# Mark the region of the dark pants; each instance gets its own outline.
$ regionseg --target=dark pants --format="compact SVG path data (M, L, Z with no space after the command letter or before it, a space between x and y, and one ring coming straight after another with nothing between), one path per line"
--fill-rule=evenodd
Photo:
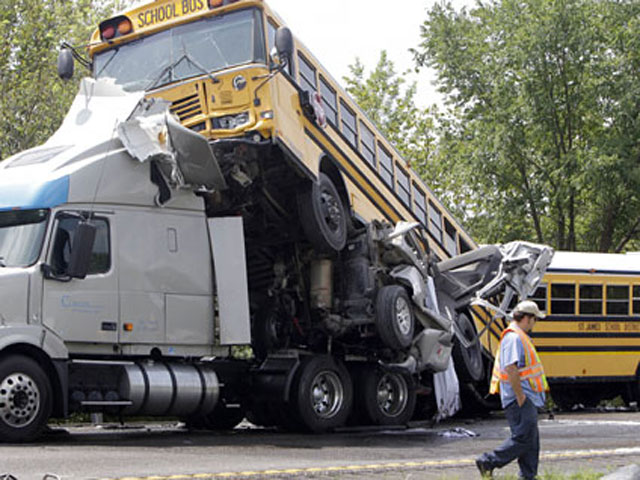
M486 465L492 468L501 468L517 458L520 469L520 478L531 480L536 478L538 469L539 453L539 435L537 419L538 415L537 409L528 398L520 408L515 401L506 407L505 412L511 431L511 436L502 445L492 452L483 454L480 458Z

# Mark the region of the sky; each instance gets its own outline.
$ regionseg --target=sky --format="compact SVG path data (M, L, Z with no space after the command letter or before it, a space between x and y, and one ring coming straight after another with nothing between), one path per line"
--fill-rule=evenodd
M387 50L389 59L393 61L398 73L415 67L409 48L417 48L420 42L420 27L426 19L428 10L438 0L323 0L316 2L300 0L268 0L268 4L277 12L298 39L302 41L329 72L344 87L343 77L349 74L348 66L358 57L369 72L378 62L381 50ZM424 69L418 74L410 75L409 80L417 80L418 90L417 101L422 108L441 101L432 84L434 73ZM455 0L453 4L457 6L470 2L463 0Z

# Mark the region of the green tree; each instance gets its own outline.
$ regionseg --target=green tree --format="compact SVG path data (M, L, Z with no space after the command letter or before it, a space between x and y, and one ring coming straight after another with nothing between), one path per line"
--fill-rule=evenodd
M559 249L621 250L640 233L640 6L636 0L503 0L478 3L473 9L457 11L448 2L432 7L422 30L422 42L415 53L418 64L436 69L439 89L447 97L448 113L439 120L438 145L428 163L446 176L439 187L448 192L453 210L464 216L463 222L481 243L521 238L550 243Z
M420 109L416 104L416 82L407 85L402 75L397 73L393 62L389 59L386 51L382 51L376 67L368 74L359 59L349 66L351 75L344 78L347 91L370 119L394 145L404 158L415 168L423 165L434 141L433 133L433 118L429 109Z
M87 70L77 68L76 81L64 82L57 77L56 62L59 44L64 40L76 46L82 46L88 43L91 32L101 20L111 15L115 10L123 7L124 2L117 0L102 2L87 0L0 0L0 88L2 92L0 99L0 160L12 154L39 144L46 140L61 122L77 90L79 77L87 75Z

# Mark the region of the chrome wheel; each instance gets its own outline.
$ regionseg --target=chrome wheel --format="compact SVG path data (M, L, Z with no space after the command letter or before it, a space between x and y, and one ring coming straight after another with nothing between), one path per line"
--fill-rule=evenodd
M322 371L315 376L311 385L311 393L310 397L313 410L319 418L328 419L336 415L336 413L342 410L344 399L344 391L342 382L336 373L332 371Z
M396 301L396 319L398 326L399 331L404 335L408 335L411 331L413 324L411 311L408 303L404 297L398 297Z
M40 391L37 384L28 374L17 372L6 377L0 385L0 416L7 425L13 428L22 428L31 424L37 416L40 410Z
M403 413L407 407L409 388L405 378L401 375L393 373L385 373L380 378L377 385L376 393L377 403L380 411L389 417L395 417Z

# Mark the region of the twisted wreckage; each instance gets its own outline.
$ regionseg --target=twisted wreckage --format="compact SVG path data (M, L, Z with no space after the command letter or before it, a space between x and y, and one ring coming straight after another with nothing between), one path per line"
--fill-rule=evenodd
M232 428L246 415L256 424L324 431L352 422L383 425L407 423L419 405L422 413L435 397L440 416L452 415L459 407L459 382L484 381L486 360L470 317L473 304L502 313L515 298L527 297L538 284L553 253L548 247L520 242L481 248L438 262L418 223L361 222L336 211L335 197L313 190L293 199L298 208L283 208L260 188L252 162L259 162L259 155L237 162L233 154L179 123L169 111L168 101L145 98L144 93L126 93L109 81L86 79L62 127L45 145L13 156L0 165L0 438L19 441L36 437L50 416L82 410L136 415L179 416L196 428ZM318 209L332 222L348 221L342 249L324 248L322 230L309 225L309 210ZM253 347L247 358L239 358L235 344Z

